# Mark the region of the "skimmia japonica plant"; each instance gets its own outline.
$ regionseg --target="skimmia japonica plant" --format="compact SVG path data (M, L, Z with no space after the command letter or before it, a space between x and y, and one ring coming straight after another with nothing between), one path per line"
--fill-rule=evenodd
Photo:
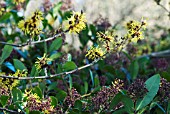
M32 1L24 0L7 0L0 3L0 56L0 114L9 114L13 113L20 114L67 114L65 113L72 114L82 113L89 114L109 113L128 114L140 114L144 113L148 114L163 113L170 113L170 94L169 61L164 58L159 58L159 56L166 54L170 51L154 53L150 53L155 50L160 50L160 48L155 48L155 45L147 44L146 32L148 23L144 18L138 20L130 20L125 23L123 31L112 27L108 20L101 17L91 24L88 21L85 11L75 11L71 10L71 1L65 1L54 4L49 0L45 0L42 7L34 10L30 10L29 15L24 15L23 11L27 12L27 6L29 6ZM81 45L80 49L73 48L76 44L70 45L66 40L69 35L75 37L80 41ZM157 4L163 7L158 0L154 0ZM53 26L58 22L58 26ZM155 57L158 56L156 59L151 57Z

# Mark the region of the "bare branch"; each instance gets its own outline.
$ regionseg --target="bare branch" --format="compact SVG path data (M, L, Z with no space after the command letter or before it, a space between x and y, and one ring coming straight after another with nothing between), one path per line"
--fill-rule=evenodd
M170 12L166 7L161 4L158 4L159 6L163 8L166 12L170 13Z
M0 107L0 110L9 112L15 114L19 114L19 112L15 111L5 108Z
M17 47L23 47L29 45L36 44L49 41L54 39L64 33L68 32L68 30L67 30L65 31L64 31L53 36L43 40L33 41L29 41L25 43L18 44L14 44L0 41L0 44L3 44Z
M145 55L139 57L139 58L146 57L158 58L161 57L170 57L170 50L164 50L166 51L155 52Z
M82 66L70 71L60 73L51 75L50 76L46 75L48 76L44 76L30 77L18 77L12 76L0 75L1 78L3 78L15 79L20 80L24 80L39 79L47 79L55 77L62 75L66 75L71 74L75 72L86 68L92 66L100 60L101 58L98 59L93 61L92 63Z

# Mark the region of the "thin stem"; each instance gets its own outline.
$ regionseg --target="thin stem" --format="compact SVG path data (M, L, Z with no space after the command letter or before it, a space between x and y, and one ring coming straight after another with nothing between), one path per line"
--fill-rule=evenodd
M157 4L160 6L167 12L170 13L170 11L164 6L161 4Z
M81 96L83 98L91 95L91 93L87 93L89 94L85 94Z

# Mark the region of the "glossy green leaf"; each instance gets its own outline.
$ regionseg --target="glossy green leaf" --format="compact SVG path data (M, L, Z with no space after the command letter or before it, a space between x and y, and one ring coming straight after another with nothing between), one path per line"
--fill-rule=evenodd
M156 102L152 102L149 109L150 110L156 106L164 113L166 113L165 109L158 103Z
M10 18L11 14L12 13L6 12L5 14L0 17L0 22L1 22L5 21Z
M148 91L146 95L138 105L137 103L137 107L136 110L137 110L141 109L150 103L156 95L158 91L160 83L160 76L161 75L157 74L151 77L145 82L146 86L146 87Z
M109 65L105 65L102 69L104 72L112 74L115 74L115 68L114 70L113 66Z
M70 74L68 74L69 78L69 82L70 90L71 90L73 85L72 78Z
M98 77L95 77L94 80L95 87L100 86L100 82Z
M120 102L122 102L124 105L125 110L126 108L126 112L131 113L133 112L134 102L133 104L132 98L131 100L128 96L121 92L119 92L112 100L110 106L110 110L114 108L115 108L116 105Z
M51 100L51 105L55 107L57 106L58 102L57 98L53 96L50 96L50 98L52 101Z
M92 83L93 88L94 86L94 79L93 72L89 69L91 79Z
M38 72L35 66L34 64L31 70L30 76L33 77L38 76Z
M139 65L137 60L134 60L130 65L130 70L131 78L134 79L137 77L139 70Z
M88 92L88 84L85 80L84 84L85 94Z
M69 61L65 63L62 67L64 70L65 71L73 70L77 68L77 67L75 63L71 61Z
M1 95L0 98L0 103L1 103L3 107L7 104L9 96Z
M118 92L120 93L116 94L116 96L112 99L109 109L110 107L110 110L114 108L120 101L122 97L122 93Z
M36 86L33 90L33 92L37 94L41 99L43 98L42 91L40 88L41 87Z
M57 98L59 102L64 100L64 99L67 95L67 93L65 91L61 90L57 92L59 93L56 94L56 98Z
M167 114L170 114L170 99L168 102L167 110Z
M29 114L41 114L41 112L39 111L30 111Z
M170 72L164 71L162 71L160 75L161 75L162 78L165 78L169 83L170 81L170 74L169 76Z
M25 69L27 69L23 63L21 61L17 59L13 59L14 67L17 69L21 70L21 71Z
M12 98L13 102L22 101L22 91L21 90L17 88L13 88L12 91L12 95L13 97Z
M5 45L0 59L0 64L2 64L6 58L7 59L9 57L13 49L13 47L9 45ZM12 40L11 40L6 43L12 43Z
M49 49L49 52L51 52L55 50L58 50L62 45L62 38L56 38L52 43Z
M74 103L74 108L78 109L80 112L82 109L82 102L80 100L76 100L75 105Z
M62 54L60 53L54 53L56 54L52 54L49 58L53 60L58 59L60 57L61 57Z
M48 87L48 91L53 90L56 88L57 84L57 82L52 82Z

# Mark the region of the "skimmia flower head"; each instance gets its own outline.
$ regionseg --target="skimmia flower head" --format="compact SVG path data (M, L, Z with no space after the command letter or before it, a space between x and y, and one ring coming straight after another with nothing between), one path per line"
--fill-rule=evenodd
M73 15L68 19L68 23L67 28L68 29L70 33L78 33L83 30L86 26L86 24L85 24L87 20L86 21L85 14L86 13L80 12L82 13L78 12L73 12Z
M33 13L31 17L26 19L27 20L22 20L18 23L18 27L26 34L33 35L31 36L38 35L41 33L42 33L41 22L42 24L43 17L43 13L41 11L37 11Z
M51 104L52 100L49 98L40 98L36 93L32 93L32 90L25 91L25 94L23 95L25 100L25 104L26 102L25 107L26 107L31 111L36 111L41 110L44 114L48 114L55 113L55 110L53 106L51 106Z

